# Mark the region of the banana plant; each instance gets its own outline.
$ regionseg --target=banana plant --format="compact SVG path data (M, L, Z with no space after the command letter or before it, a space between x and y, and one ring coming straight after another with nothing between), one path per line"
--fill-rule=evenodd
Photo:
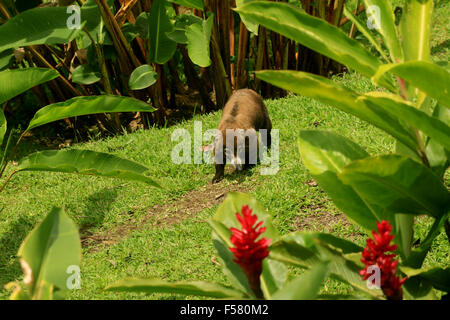
M373 92L363 93L354 91L322 77L303 72L291 71L262 71L255 73L259 79L289 91L312 98L351 114L379 128L396 139L395 154L373 156L366 152L364 148L347 138L329 132L305 130L300 131L299 148L303 163L338 207L348 218L368 231L377 229L377 223L386 220L393 226L394 237L401 259L401 267L409 270L405 274L413 275L406 283L407 296L414 298L423 287L431 292L433 285L425 275L435 272L450 278L448 268L434 267L433 271L420 269L434 239L440 233L450 214L450 193L444 182L443 175L449 166L450 154L450 73L430 60L430 30L433 7L433 0L406 0L404 6L400 24L396 25L391 3L387 0L364 0L373 31L346 9L345 13L372 43L376 42L374 32L378 33L383 41L382 45L375 46L380 55L373 55L359 42L349 37L336 27L309 15L285 3L263 1L251 2L238 8L237 12L268 29L273 30L366 76L382 89ZM414 238L414 216L428 215L435 221L417 248L413 248ZM305 249L304 241L295 240L285 246L292 245L301 251ZM449 293L449 287L439 288Z

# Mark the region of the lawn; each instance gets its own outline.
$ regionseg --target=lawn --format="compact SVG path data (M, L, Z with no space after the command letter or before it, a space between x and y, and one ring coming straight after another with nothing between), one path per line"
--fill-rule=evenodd
M307 98L292 95L282 99L265 101L274 126L280 133L280 170L275 176L260 176L259 166L244 174L227 174L225 179L217 185L209 184L215 172L213 165L178 165L171 162L171 150L178 143L170 141L172 132L181 127L193 133L194 121L202 121L203 130L216 128L221 112L207 115L197 115L168 128L144 130L100 140L96 140L71 146L73 148L106 152L137 161L149 167L152 176L164 188L158 189L150 186L113 179L49 173L18 173L2 193L0 202L0 299L9 296L3 285L22 276L16 253L26 234L55 206L63 207L79 227L83 245L82 270L82 288L71 292L69 299L167 299L184 298L177 295L147 295L108 292L103 290L108 284L125 277L144 277L171 280L203 280L228 283L215 259L216 254L211 241L211 230L207 222L223 199L223 194L230 191L248 192L262 203L273 216L274 223L282 234L297 230L327 231L363 245L366 239L363 231L345 218L311 177L301 161L297 147L299 129L331 130L351 139L364 147L372 155L390 153L394 147L394 140L385 133L354 117ZM432 46L435 61L448 59L448 22L450 4L441 4L436 12ZM450 265L450 246L443 232L435 241L424 265ZM369 80L355 73L348 73L333 80L361 92L376 90ZM351 293L348 287L330 281L325 284L322 293ZM423 238L432 221L421 217L414 236ZM41 148L25 143L23 148ZM15 169L10 165L6 173Z

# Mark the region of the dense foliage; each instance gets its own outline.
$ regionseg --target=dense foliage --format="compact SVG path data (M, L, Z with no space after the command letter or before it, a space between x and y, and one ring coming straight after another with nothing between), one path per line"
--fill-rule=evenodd
M152 114L141 112L135 115L129 114L97 115L90 121L77 122L72 119L66 119L66 124L80 131L95 125L103 132L122 132L122 126L131 130L156 124L163 125L179 114L188 115L196 111L208 112L222 108L233 89L250 87L267 97L284 96L285 92L255 78L252 71L266 69L282 69L313 70L317 73L327 74L329 70L341 71L338 65L319 55L276 33L259 26L250 19L241 18L233 9L249 2L243 0L233 1L203 0L187 1L147 0L125 0L29 1L2 0L0 7L0 71L10 68L16 70L38 67L52 69L54 77L33 81L23 79L16 81L24 87L13 90L6 101L30 88L33 92L18 97L3 106L7 118L23 119L34 104L42 106L80 96L107 94L133 97L149 103L158 110ZM334 1L289 1L292 5L305 8L306 12L318 16L334 25L340 25L344 0ZM73 3L77 6L77 10L66 6Z

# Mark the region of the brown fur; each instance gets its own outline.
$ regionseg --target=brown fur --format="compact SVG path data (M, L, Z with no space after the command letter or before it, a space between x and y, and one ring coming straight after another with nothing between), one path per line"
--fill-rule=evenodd
M270 130L272 129L272 124L266 107L263 102L262 98L254 91L249 89L242 89L234 92L224 107L222 116L219 124L218 129L222 136L223 145L221 145L216 142L214 146L215 155L217 156L217 152L221 150L225 155L226 139L226 130L231 129L235 130L240 129L246 130L253 129L255 137L256 138L256 131L263 129L267 129L267 147L270 148L271 142ZM225 160L223 165L215 163L216 173L213 179L213 183L220 181L224 175ZM250 167L248 156L249 145L248 138L245 141L245 151L246 153L245 168ZM234 146L235 146L234 155L237 156L237 146L238 144L237 137L235 137Z

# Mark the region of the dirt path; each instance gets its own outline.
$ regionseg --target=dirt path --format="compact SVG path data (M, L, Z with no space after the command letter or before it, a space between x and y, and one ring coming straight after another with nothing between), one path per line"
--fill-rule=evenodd
M139 221L132 216L125 222L111 229L97 233L81 232L81 242L83 247L88 249L89 252L94 252L99 250L106 245L113 245L133 232L150 227L160 227L177 224L185 220L194 216L205 209L210 208L221 203L229 192L248 192L251 187L236 181L230 184L219 183L217 184L210 184L191 191L174 201L169 202L162 205L156 205L148 209L144 218Z
M181 223L185 220L194 217L200 212L206 209L222 203L227 193L236 191L241 192L248 192L256 186L251 183L243 183L237 180L235 180L230 183L225 183L209 184L189 192L177 199L168 202L164 204L155 205L151 208L147 208L145 214L138 219L131 213L126 221L110 229L95 233L91 233L87 230L81 233L81 240L82 246L90 252L94 252L98 251L104 247L117 243L129 235L136 231L148 228L159 228ZM334 212L330 212L323 203L324 200L319 198L314 202L307 205L301 203L301 199L299 199L299 216L293 221L291 225L294 230L303 231L320 231L324 227L329 228L325 231L330 232L337 223L341 223L345 227L349 227L350 223L342 213ZM318 187L317 183L312 179L304 183L312 187Z

